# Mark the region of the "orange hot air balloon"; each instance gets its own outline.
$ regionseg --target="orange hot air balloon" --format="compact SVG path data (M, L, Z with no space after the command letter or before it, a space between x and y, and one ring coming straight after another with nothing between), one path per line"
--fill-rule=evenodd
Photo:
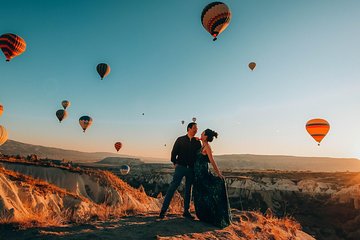
M313 120L309 120L306 124L306 128L307 132L311 135L318 144L320 147L320 143L330 130L330 126L328 122L326 120L322 119L311 119Z
M249 68L253 71L255 69L256 65L256 63L254 62L250 62L248 66L249 66Z
M122 147L122 143L121 142L117 142L114 144L116 151L117 149L117 153Z
M0 47L4 54L6 58L6 61L10 61L13 58L23 53L26 49L26 42L20 37L14 34L8 33L0 36Z
M201 21L204 28L214 37L213 41L215 41L216 40L218 35L226 29L230 22L231 18L231 12L229 8L225 3L219 2L213 2L209 4L203 9L201 16Z
M3 107L0 103L0 117L2 115L3 111Z

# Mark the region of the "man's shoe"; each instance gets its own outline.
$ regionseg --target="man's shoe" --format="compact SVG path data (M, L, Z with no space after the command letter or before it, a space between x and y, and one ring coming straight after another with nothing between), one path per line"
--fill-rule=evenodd
M165 212L161 211L159 215L159 219L164 219L165 215Z
M193 220L196 218L189 213L191 212L186 211L188 212L184 212L183 215L183 217Z

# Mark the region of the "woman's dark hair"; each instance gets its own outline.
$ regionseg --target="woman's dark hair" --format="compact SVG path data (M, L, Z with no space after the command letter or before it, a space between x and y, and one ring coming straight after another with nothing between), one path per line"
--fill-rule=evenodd
M212 142L215 136L216 139L218 137L218 133L210 129L206 129L204 132L205 136L207 136L207 140L208 142Z

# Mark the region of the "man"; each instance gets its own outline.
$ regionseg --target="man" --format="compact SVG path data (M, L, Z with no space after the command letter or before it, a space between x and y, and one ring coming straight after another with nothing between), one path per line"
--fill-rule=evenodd
M171 155L171 162L175 165L175 170L172 181L167 191L161 211L159 217L161 219L163 219L169 206L174 193L180 184L184 176L186 180L185 188L184 205L184 209L183 216L187 218L194 219L194 218L189 211L191 195L191 190L194 178L194 171L193 169L197 151L201 148L201 144L199 140L194 137L197 132L197 124L193 122L188 124L187 129L187 134L178 138L177 139L173 147Z

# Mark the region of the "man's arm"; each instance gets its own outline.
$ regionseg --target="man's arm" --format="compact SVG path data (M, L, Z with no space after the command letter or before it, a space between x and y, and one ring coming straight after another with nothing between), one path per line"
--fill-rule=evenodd
M171 154L171 161L175 166L177 163L177 157L179 152L180 146L180 141L179 139L181 138L179 138L175 141Z

